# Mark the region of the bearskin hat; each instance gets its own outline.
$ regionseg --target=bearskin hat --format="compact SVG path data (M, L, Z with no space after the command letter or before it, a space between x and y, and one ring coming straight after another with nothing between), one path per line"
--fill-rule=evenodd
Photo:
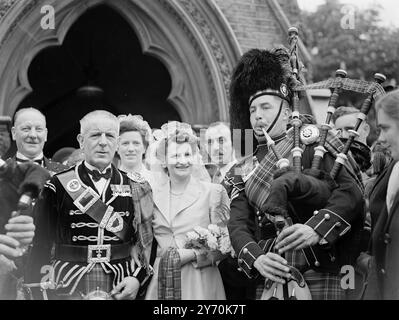
M250 97L261 91L270 90L280 91L282 85L285 85L288 90L287 95L288 100L291 95L290 90L295 84L293 78L289 61L290 57L287 49L283 48L279 48L271 50L267 50L253 49L244 54L238 63L233 73L232 80L230 86L230 117L232 129L251 129L249 107L249 103Z

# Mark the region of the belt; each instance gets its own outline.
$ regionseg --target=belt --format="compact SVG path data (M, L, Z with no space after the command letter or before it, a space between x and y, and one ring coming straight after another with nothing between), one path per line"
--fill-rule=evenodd
M130 258L130 254L132 245L129 241L129 243L120 244L111 246L111 244L101 245L75 246L77 245L63 245L57 244L55 248L55 259L63 261L71 262L88 263L96 263L107 262L129 258Z

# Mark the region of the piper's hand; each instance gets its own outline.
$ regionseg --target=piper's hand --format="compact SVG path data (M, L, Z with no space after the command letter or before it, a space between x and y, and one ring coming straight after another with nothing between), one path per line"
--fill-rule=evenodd
M268 252L268 253L257 258L257 259L254 263L254 267L258 270L261 275L266 278L278 283L284 284L285 282L284 278L289 279L291 276L289 272L290 270L287 265L288 264L286 260L280 256L274 253Z
M140 285L139 280L138 282L137 278L131 277L126 277L117 285L111 293L111 297L112 296L117 300L133 300L136 298Z
M302 224L295 224L295 225L285 228L277 237L275 249L277 249L280 255L289 250L299 250L317 244L321 239L319 235L310 227L306 225Z
M0 235L0 255L4 255L6 257L10 259L14 259L22 256L22 254L23 254L21 249L19 249L20 243L16 240L6 235Z
M35 226L33 222L33 218L29 216L22 215L20 216L16 216L11 218L5 226L5 230L7 231L6 235L15 239L23 246L29 245L33 241ZM14 212L13 215L14 216Z

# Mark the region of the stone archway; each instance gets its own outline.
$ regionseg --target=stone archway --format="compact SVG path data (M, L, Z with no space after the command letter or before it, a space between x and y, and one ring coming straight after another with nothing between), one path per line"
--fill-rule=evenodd
M186 0L78 0L46 1L36 0L24 1L8 0L0 13L0 71L0 114L12 115L22 100L32 91L27 72L33 58L42 50L51 46L59 46L63 41L69 29L78 18L89 9L102 4L108 5L120 14L134 30L138 37L145 54L151 55L163 62L172 77L172 89L168 99L178 112L182 120L193 124L197 123L206 124L217 119L224 121L228 120L228 89L230 74L241 53L238 43L229 25L213 0L192 1ZM55 8L56 21L55 30L42 30L40 23L43 16L40 12L40 8L45 5L51 5Z

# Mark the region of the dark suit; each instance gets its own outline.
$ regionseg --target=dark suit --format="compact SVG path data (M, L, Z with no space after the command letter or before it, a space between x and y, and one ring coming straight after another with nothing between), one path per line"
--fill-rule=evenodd
M43 160L42 167L46 168L52 175L56 173L58 173L64 171L68 169L68 167L62 164L51 160L46 157L44 157ZM16 161L16 155L15 155L10 158L15 161Z
M372 231L371 246L372 257L369 272L369 281L365 295L365 299L399 300L399 204L399 194L396 194L389 216L386 204L387 189L390 176L394 167L395 163L392 163L389 167L385 169L377 179L370 195L370 210L373 221L376 221Z

